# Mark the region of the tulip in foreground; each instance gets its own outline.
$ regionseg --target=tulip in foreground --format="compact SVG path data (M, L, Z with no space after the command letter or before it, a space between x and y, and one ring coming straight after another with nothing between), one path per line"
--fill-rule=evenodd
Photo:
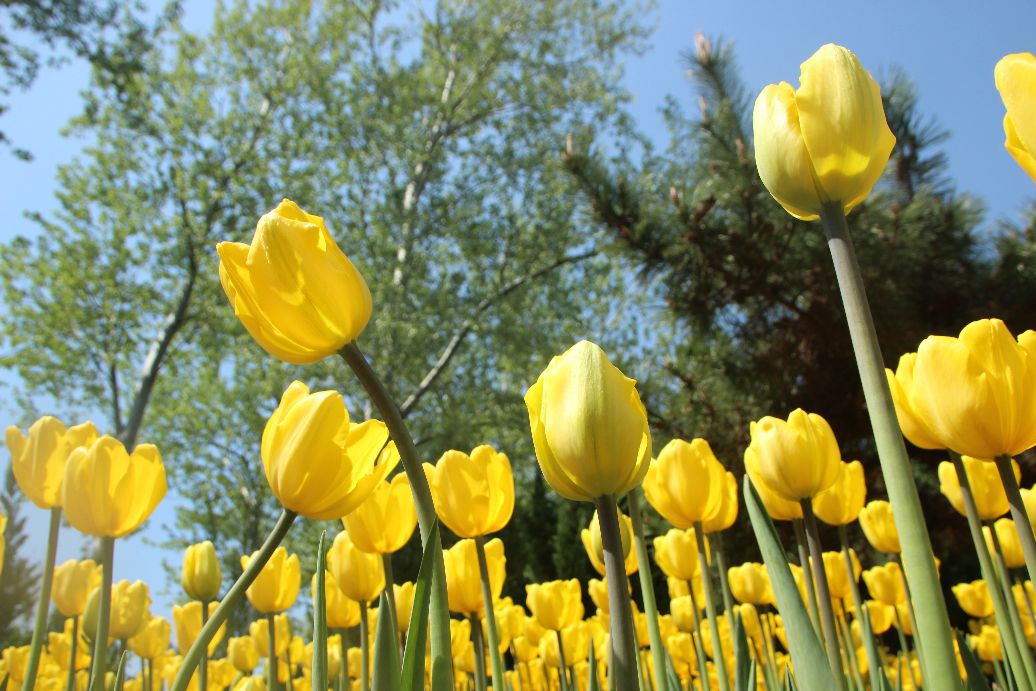
M1007 111L1004 118L1005 142L1006 149L1027 174L1036 181L1036 57L1031 53L1008 54L995 65L994 76L996 85Z

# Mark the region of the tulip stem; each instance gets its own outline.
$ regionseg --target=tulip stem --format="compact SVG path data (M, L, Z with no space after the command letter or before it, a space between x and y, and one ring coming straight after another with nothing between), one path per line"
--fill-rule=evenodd
M482 635L481 622L477 614L473 613L469 617L474 656L473 657L475 672L475 687L476 691L487 691L487 681L485 663L486 652L485 641Z
M869 613L864 606L857 579L858 578L849 549L846 528L844 524L838 526L838 532L841 549L847 573L854 607L860 624L869 670L877 670L883 667L879 658L870 620Z
M289 530L297 515L294 511L284 509L274 527L254 557L250 559L241 576L237 579L203 628L183 659L170 691L183 691L187 688L207 646L231 612L245 596L245 592L251 585L259 574ZM272 668L276 666L276 656L271 647L268 659ZM269 623L272 631L273 622Z
M266 617L268 633L267 640L268 649L267 660L267 688L271 691L276 691L279 684L279 680L277 672L278 662L276 654L276 621L274 613L267 613Z
M720 691L730 691L730 685L725 656L719 631L711 573L708 560L702 523L699 521L694 524L694 530L698 551L698 558L706 605L706 611L709 622L714 661L716 665Z
M811 562L808 555L807 538L803 524L803 519L792 519L800 563L802 569L804 583L807 595L807 601L810 619L818 638L821 636L819 608L816 593Z
M202 651L199 667L199 686L202 691L207 691L208 651L208 646L205 646ZM208 618L208 611L209 603L203 601L201 604L201 625L203 630Z
M436 521L436 516L431 492L416 448L398 407L356 344L352 342L341 349L339 354L353 372L382 416L396 445L413 494L422 542L426 543ZM430 632L432 665L431 684L433 690L454 689L448 604L445 571L440 538L437 534L431 549L435 574L430 605Z
M108 638L111 604L111 592L113 575L114 537L102 537L100 545L102 560L102 582L100 588L100 596L97 627L95 632L92 671L89 687L89 691L104 691L107 671L107 658Z
M637 656L628 583L619 527L616 498L611 495L604 495L594 500L600 523L609 601L612 660L614 676L618 689L634 689L638 686Z
M505 668L499 648L499 633L497 627L492 593L485 550L485 541L484 536L478 536L474 538L479 568L481 589L487 627L488 642L493 683L494 687L500 688L505 679Z
M72 628L70 646L70 658L66 687L66 691L74 691L75 687L76 658L78 653L79 623L79 615L72 617Z
M883 476L901 540L902 554L918 613L917 639L923 642L926 655L924 660L926 684L931 688L949 691L962 689L946 608L923 512L885 374L885 368L863 282L841 203L828 203L823 206L820 214L837 278Z
M719 575L722 596L725 612L729 613L733 613L733 601L728 579L723 537L722 532L719 531L714 533L709 534L708 540L711 552L715 556L716 564Z
M1011 589L1010 577L999 538L994 527L989 527L995 555L994 569L996 573L995 580L987 581L987 587L992 597L992 591L997 589L997 582L1002 590L1007 611L1007 617L997 617L998 629L1002 638L1007 634L1014 638L1022 665L1018 665L1014 659L1008 658L1008 662L1016 677L1026 676L1029 687L1036 688L1036 666L1026 640L1020 614Z
M567 669L567 660L564 652L563 639L561 630L555 631L558 645L559 657L559 681L560 691L569 691L569 681Z
M343 628L338 631L339 635L340 668L339 679L339 688L347 691L351 691L351 686L348 667L348 651L346 639L346 635L348 630Z
M46 634L47 621L60 525L61 507L53 507L50 511L50 521L43 576L37 609L30 651L22 687L22 691L32 691L35 687L36 680L44 638Z
M391 627L398 644L400 637L397 617L396 602L394 590L394 574L392 560L392 553L382 553L381 556L385 581L385 587L384 591L388 601L389 609L388 615L390 616ZM402 659L402 651L399 658Z
M997 456L996 464L1010 507L1010 511L1018 533L1030 580L1036 583L1036 537L1027 513L1017 480L1014 474L1013 465L1011 457L1006 455Z
M360 613L359 629L360 627L361 660L360 687L361 691L367 691L370 689L369 672L370 663L368 609L366 601L361 600L359 603Z
M651 575L650 558L647 547L640 501L641 487L636 487L627 494L627 502L632 524L636 554L639 566L638 573L647 625L653 665L655 672L654 678L657 685L657 691L678 691L669 689L665 661L665 650L661 635L657 605Z
M830 666L838 688L845 691L845 677L830 591L818 528L812 507L812 501L808 499L801 501L807 540L816 575L816 584L820 618Z

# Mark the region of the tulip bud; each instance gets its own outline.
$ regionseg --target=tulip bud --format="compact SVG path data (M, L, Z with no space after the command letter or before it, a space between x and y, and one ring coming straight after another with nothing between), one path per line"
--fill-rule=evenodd
M79 561L75 560L69 560L56 567L53 574L52 597L55 605L62 615L69 618L81 615L85 611L88 595L100 586L102 574L100 565L89 559Z
M814 512L818 519L830 525L847 525L856 520L865 503L866 489L862 464L858 460L847 463L841 463L835 483L830 487L813 498L812 504Z
M20 488L37 507L44 509L62 506L61 487L67 460L73 450L91 445L97 438L98 432L93 423L88 422L66 429L62 423L52 416L43 416L30 426L27 437L17 427L11 426L6 429L6 441L11 457L11 468Z
M176 632L177 647L182 655L186 655L200 633L203 625L202 614L202 606L206 607L208 614L206 621L215 610L219 603L210 601L205 603L195 600L183 606L174 605L172 609L173 621ZM209 641L208 646L208 651L210 655L214 653L226 632L226 622L224 622Z
M209 602L217 598L220 590L222 580L221 571L213 544L209 540L190 546L185 550L181 578L181 583L186 593L191 599L203 602Z
M833 485L838 478L841 462L837 441L828 423L819 415L796 409L789 416L787 421L768 416L750 424L751 442L744 455L746 471L756 486L762 484L787 501L809 500Z
M774 603L774 597L772 592L766 567L762 564L747 562L739 566L729 567L728 572L728 582L733 596L738 602L762 606Z
M510 461L506 455L487 445L474 448L470 455L455 450L445 451L435 466L424 464L434 501L436 513L446 526L459 537L466 538L489 535L502 529L510 519L514 508L514 483Z
M645 409L635 387L635 381L624 376L609 360L600 346L582 340L560 356L555 357L525 395L537 460L547 482L565 498L578 501L590 501L605 495L618 496L641 484L648 469L651 453L651 442Z
M527 600L526 604L539 626L549 630L558 631L581 620L584 613L580 583L577 578L564 581L553 581L526 585Z
M761 180L769 192L791 215L804 220L816 220L825 204L837 204L846 214L866 198L887 164L895 139L886 122L879 87L852 52L841 46L826 44L801 65L800 86L796 89L786 82L766 86L756 100L753 115L756 160Z
M688 442L678 439L671 440L650 464L644 483L645 496L651 505L665 518L676 527L683 529L693 528L696 523L716 519L723 509L728 480L723 467L713 453L707 441L699 438Z
M668 577L688 581L694 580L699 572L699 566L696 537L693 528L682 530L673 528L664 535L655 537L653 542L656 561L660 568Z
M167 651L171 638L171 628L169 622L161 616L151 616L134 636L128 639L127 645L132 652L147 660L153 660Z
M900 543L891 504L883 500L875 500L868 503L859 513L859 522L866 538L875 549L886 554L898 554L900 550Z
M270 658L269 641L269 624L268 619L264 617L249 624L249 635L260 657ZM288 649L292 636L290 620L283 614L277 614L274 618L274 657L280 657Z
M988 587L985 581L980 579L969 583L960 583L952 587L952 591L963 611L971 617L980 619L993 616L994 610Z
M388 482L379 482L370 496L353 511L342 518L343 524L357 548L367 553L390 554L400 550L410 539L417 525L416 510L409 482L405 473L399 473Z
M995 626L983 625L978 635L970 635L968 638L969 644L975 651L981 661L989 663L1003 661L1003 651L999 631Z
M249 675L259 665L259 654L254 641L251 636L243 636L229 638L227 650L227 657L231 662L236 670L242 674Z
M147 585L140 581L131 582L126 579L113 584L111 590L111 605L109 625L109 638L125 641L136 635L150 618L149 608L151 603ZM84 634L92 636L97 627L100 602L100 588L93 590L88 600L81 623Z
M1036 180L1036 126L1031 115L1036 106L1036 57L1031 53L1006 54L997 64L994 71L995 82L1007 111L1003 123L1006 137L1005 148L1029 176Z
M382 559L379 555L363 552L356 548L347 532L343 531L336 536L327 555L328 570L332 573L339 588L347 597L358 602L369 602L377 599L385 587L385 577Z
M369 321L372 309L371 294L362 276L335 243L322 218L307 213L292 201L285 199L273 210L260 218L251 243L222 242L217 245L220 281L236 315L255 340L272 356L293 364L310 364L333 354L356 339Z
M894 562L889 562L882 566L876 566L862 572L863 579L871 596L886 605L893 606L906 601L906 595L903 582L903 575L898 563Z
M475 540L466 539L460 541L443 553L447 584L448 604L450 610L465 615L476 613L482 613L484 609ZM503 542L498 539L492 539L485 544L485 548L491 593L494 599L498 598L502 589L506 571L506 561Z
M297 597L301 581L300 564L298 556L293 554L289 557L284 547L278 547L264 566L252 584L246 591L246 595L255 609L264 614L283 612L293 604ZM258 551L250 556L241 556L241 566L244 570L253 558L257 557Z
M1010 518L1002 518L992 523L1000 550L996 550L989 527L982 527L988 549L994 553L998 551L1002 552L1007 569L1020 568L1026 565L1016 525Z

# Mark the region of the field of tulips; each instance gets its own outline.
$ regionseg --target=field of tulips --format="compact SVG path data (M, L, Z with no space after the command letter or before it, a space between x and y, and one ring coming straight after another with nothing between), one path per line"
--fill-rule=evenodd
M803 63L798 89L784 82L766 87L756 100L753 121L756 165L767 190L793 217L820 221L832 255L888 498L868 497L861 461L842 459L835 430L815 412L782 410L751 423L743 478L727 470L705 439L675 439L656 449L636 384L593 342L581 341L554 358L524 394L538 465L549 486L568 501L593 502L596 512L580 539L601 580L527 583L524 603L502 598L507 546L493 535L509 524L516 501L511 462L505 452L487 445L445 452L434 464L423 463L393 398L356 343L375 310L366 281L334 241L323 220L286 199L259 220L252 243L219 243L219 277L234 314L269 356L300 366L339 356L366 392L380 419L355 420L338 391L313 391L301 380L288 385L261 438L263 472L283 511L266 541L241 558L242 576L225 583L212 542L196 544L184 552L180 583L187 603L165 616L152 612L146 583L112 580L116 541L139 529L167 493L160 449L145 443L130 449L89 422L67 427L50 415L5 435L16 480L29 501L50 514L50 532L32 640L2 651L0 689L173 689L345 689L709 691L1036 690L1036 489L1021 489L1017 456L1036 446L1036 331L1014 335L994 316L968 324L957 336L933 335L885 369L845 216L868 195L885 168L895 140L887 125L878 86L851 51L829 43ZM952 593L971 620L967 632L952 628L904 439L914 446L947 454L938 471L941 492L962 517L983 578L952 585ZM1006 108L1006 146L1027 174L1036 175L1036 56L1021 54L1003 57L994 75ZM289 554L280 543L296 522L341 520L341 532L324 536L307 554ZM101 559L54 562L63 517L77 531L99 539ZM722 537L738 518L748 516L762 562L730 563ZM417 532L424 552L416 581L397 584L391 559ZM287 615L300 598L302 562L315 566L305 627ZM863 564L850 546L859 530L885 562ZM227 615L247 609L252 619L247 636L227 636ZM668 577L668 613L657 605L653 569ZM649 511L672 526L662 535L645 534ZM53 607L64 617L64 630L47 630ZM441 536L447 530L461 540L444 551ZM584 611L585 592L597 611Z

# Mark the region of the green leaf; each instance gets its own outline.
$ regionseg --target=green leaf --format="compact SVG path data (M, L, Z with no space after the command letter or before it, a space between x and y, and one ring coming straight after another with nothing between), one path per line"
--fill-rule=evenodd
M969 691L991 691L988 681L981 668L981 664L976 657L973 650L967 643L965 636L961 631L957 630L956 635L958 645L967 675L967 683Z
M125 671L127 660L129 650L123 650L116 670L116 674L114 682L114 689L117 691L122 691L125 680Z
M889 681L884 667L880 667L877 675L878 685L878 691L893 691L893 688L890 681Z
M665 673L670 689L682 689L682 684L681 683L671 656L666 648L665 653Z
M398 642L395 629L392 623L392 617L388 616L390 606L387 595L383 590L379 603L379 615L375 633L374 654L374 667L372 685L372 691L402 691L402 685L400 663L398 655Z
M429 608L433 574L434 553L430 550L439 545L439 524L436 520L425 544L417 578L415 583L414 600L407 632L402 669L402 684L407 689L423 689L425 656L427 647Z
M786 669L784 684L785 691L798 691L797 683L794 676L792 675L790 667Z
M318 544L318 549L316 569L316 586L313 619L313 625L312 688L317 689L326 689L328 672L327 645L328 633L326 619L326 592L325 588L326 574L326 551L325 547L327 534L326 530L321 532ZM341 663L346 664L347 660Z
M735 671L735 687L737 691L755 691L754 679L750 684L749 678L754 675L754 665L749 650L747 637L740 615L734 615L733 634L735 661L734 665Z
M596 656L593 641L591 640L589 644L588 684L587 691L600 691L597 675L597 667Z
M828 663L826 655L811 623L790 570L775 528L748 476L744 478L744 494L750 520L768 572L779 610L782 615L794 667L799 680L806 689L833 689L838 688Z

